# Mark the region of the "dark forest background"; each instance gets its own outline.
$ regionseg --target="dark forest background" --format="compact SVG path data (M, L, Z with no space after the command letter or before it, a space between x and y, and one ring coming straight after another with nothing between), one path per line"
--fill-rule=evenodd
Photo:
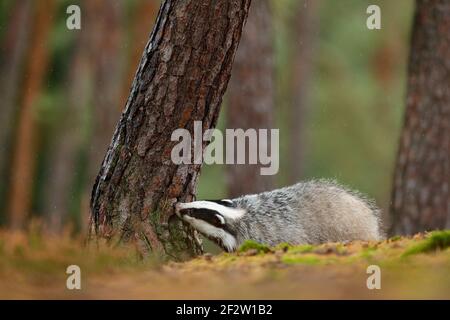
M239 127L240 110L265 94L268 116L274 128L280 128L280 171L270 182L247 178L237 182L239 172L229 166L203 166L197 197L212 199L235 195L238 191L255 192L266 186L283 186L302 179L319 178L333 178L374 198L384 212L388 212L397 150L405 105L407 66L414 4L412 0L391 1L331 0L313 1L293 0L253 1L248 22L238 52L219 121L219 128ZM70 225L74 231L85 231L89 214L89 199L92 185L121 112L126 102L133 77L159 8L159 1L151 0L116 1L112 0L66 1L62 0L18 1L5 0L0 2L0 225L19 227L33 218L43 221L49 230L57 232ZM80 5L82 12L82 30L68 30L66 26L66 9L71 3ZM382 14L382 30L368 30L366 26L366 9L371 4L379 4ZM263 90L246 86L253 80L248 73L255 61L264 61L255 69L264 70L257 78L264 81ZM245 49L248 45L262 46L262 50Z

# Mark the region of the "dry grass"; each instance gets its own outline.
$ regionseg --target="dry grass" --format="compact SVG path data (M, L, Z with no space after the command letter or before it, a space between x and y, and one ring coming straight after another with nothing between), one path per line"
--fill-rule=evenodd
M81 239L74 239L67 234L58 237L44 236L38 231L24 233L0 232L0 298L40 298L72 299L85 298L89 299L110 298L161 299L186 298L198 299L283 298L293 299L306 298L360 298L364 299L383 298L450 298L450 252L449 246L450 231L428 234L419 234L411 238L395 238L381 242L330 243L318 246L295 246L281 245L275 248L267 248L248 242L239 253L214 256L207 255L184 263L163 263L157 259L139 260L130 248L85 248ZM66 289L66 267L72 264L79 265L82 271L82 289L73 291ZM372 264L380 265L382 274L382 290L368 290L366 286L366 267Z

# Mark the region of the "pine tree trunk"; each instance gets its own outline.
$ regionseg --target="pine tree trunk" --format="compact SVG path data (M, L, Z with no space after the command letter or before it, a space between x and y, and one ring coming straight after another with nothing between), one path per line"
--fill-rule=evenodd
M31 43L28 53L28 57L23 92L14 153L8 214L10 227L18 229L24 227L25 222L30 213L31 206L36 157L36 127L34 119L33 108L38 98L43 81L46 74L46 70L49 57L48 40L54 16L53 15L56 4L53 0L43 0L34 3L36 13L33 28Z
M227 129L239 128L244 129L269 129L274 128L274 81L273 58L273 34L271 10L269 0L258 0L253 2L246 26L243 32L240 46L237 52L227 97ZM233 197L250 193L257 193L270 190L274 187L274 175L260 175L260 165L244 164L227 165L227 182L228 196Z
M296 11L292 18L290 26L293 54L292 76L290 97L291 99L289 115L289 182L294 183L298 182L303 176L305 156L304 157L305 145L305 131L304 129L305 119L310 101L310 82L312 71L314 46L318 22L317 15L319 0L300 0L296 5Z
M90 211L89 206L89 199L91 188L95 181L100 166L110 143L117 121L120 116L121 107L120 103L124 72L124 60L119 58L122 56L121 44L124 36L121 31L122 9L124 3L120 0L87 0L86 8L89 12L85 16L90 18L93 36L89 37L92 64L92 83L95 89L92 93L92 111L91 136L88 153L88 166L86 190L83 200L81 216L84 227L88 225ZM101 21L98 21L100 11Z
M15 2L12 6L12 12L11 16L8 20L0 54L0 95L1 99L0 108L0 204L0 223L4 223L4 218L3 214L5 210L6 194L10 173L12 143L14 124L17 111L18 99L18 94L20 87L20 78L23 68L29 35L30 20L32 4L30 0L22 0Z
M89 140L88 161L86 191L86 200L88 198L98 170L111 138L115 123L120 114L119 109L119 100L122 65L120 58L121 54L120 44L121 36L120 30L122 3L118 0L86 0L81 3L84 10L82 25L83 31L77 34L75 51L71 61L67 89L67 108L59 121L58 132L55 136L51 159L51 170L48 178L44 213L50 230L55 233L62 231L63 222L68 218L75 179L77 172L79 153L84 142L80 131L83 127L83 113L89 112L92 116L92 131ZM89 206L87 200L81 214L84 225L88 223Z
M146 47L133 83L128 101L117 127L93 189L91 204L92 215L91 235L106 239L111 243L132 241L143 256L151 251L162 252L176 260L201 253L201 246L195 233L173 216L173 201L190 201L194 195L201 165L175 165L171 159L171 150L178 143L171 141L172 132L178 128L187 128L192 134L194 121L201 120L204 130L214 127L219 114L221 101L229 79L233 60L250 4L250 0L190 0L180 1L166 0L161 6L156 24Z
M90 84L88 75L90 71L90 65L88 55L83 54L84 42L81 40L86 33L82 32L77 40L73 57L70 61L70 69L67 83L66 100L66 107L60 116L50 150L49 161L49 172L47 176L44 198L43 214L47 229L53 233L58 233L62 231L63 223L68 216L71 198L72 198L74 178L77 173L77 164L82 143L82 136L80 133L82 126L82 114L88 103L89 97L88 93Z
M446 228L450 228L450 88L450 2L446 0L431 0L427 1L417 1L413 28L411 50L409 63L408 88L406 106L405 123L401 137L394 180L393 195L391 207L392 221L391 232L397 234L411 234L421 231Z
M92 31L92 36L87 40L91 43L88 48L93 51L90 52L93 65L92 83L96 89L93 93L92 108L93 123L92 124L92 138L90 143L89 158L89 170L88 177L89 185L92 187L106 151L111 141L111 137L120 114L119 104L123 70L123 61L121 61L121 42L123 41L121 31L121 0L88 0L85 5L88 12L85 16L90 17L90 24Z

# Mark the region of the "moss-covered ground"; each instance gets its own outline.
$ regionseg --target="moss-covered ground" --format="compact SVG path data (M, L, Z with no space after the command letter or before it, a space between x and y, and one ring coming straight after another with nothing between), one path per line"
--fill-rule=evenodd
M234 254L224 253L212 256L208 254L183 263L165 262L153 257L142 262L129 248L85 248L81 239L74 239L68 235L55 237L42 235L38 232L18 233L0 232L0 299L22 298L93 299L108 298L167 299L176 298L206 299L277 298L298 299L303 298L386 299L427 298L450 299L450 231L437 231L430 233L418 234L413 237L396 237L380 242L365 242L331 243L314 246L310 245L292 246L285 244L272 248L252 242L246 243ZM81 267L82 290L67 290L66 285L66 267L73 264ZM367 267L375 264L381 269L381 289L368 290L367 285Z

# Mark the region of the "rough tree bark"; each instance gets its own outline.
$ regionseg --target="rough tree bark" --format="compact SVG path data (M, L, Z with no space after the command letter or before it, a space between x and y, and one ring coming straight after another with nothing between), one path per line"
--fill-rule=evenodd
M178 128L187 128L192 134L194 121L202 121L204 131L215 126L220 109L220 104L230 76L233 58L239 42L250 4L250 0L177 0L166 0L161 6L156 23L138 68L128 101L117 127L93 189L91 204L91 234L112 243L132 241L144 256L151 251L164 253L176 260L201 253L201 245L195 233L173 216L173 200L190 201L194 195L201 165L175 165L170 158L172 148L178 143L171 141L171 133Z
M6 191L9 179L11 159L11 155L13 131L14 124L17 111L18 97L18 93L20 86L20 77L22 74L25 54L27 47L29 32L29 23L32 5L30 0L23 0L15 2L12 6L12 13L8 20L4 37L0 51L0 95L1 99L0 108L0 204L0 223L3 222L4 205L6 201Z
M274 90L273 57L273 34L271 10L269 0L258 0L253 2L242 37L240 46L236 54L232 75L227 95L227 128L258 129L270 129L274 127ZM227 188L229 197L235 197L243 194L256 193L269 190L274 187L274 176L264 176L260 174L260 169L258 165L245 164L227 165ZM257 52L257 58L248 58L254 57Z
M22 228L29 213L32 199L33 183L35 164L36 127L34 122L33 107L39 95L40 89L46 74L46 69L49 57L49 51L47 42L53 20L53 15L56 4L54 0L44 0L34 3L35 15L31 43L28 52L28 64L25 71L25 78L23 88L23 92L14 153L13 158L13 163L8 214L10 227L18 229Z
M408 75L408 84L406 106L405 122L401 137L394 180L391 208L392 220L391 233L400 234L410 234L425 230L450 228L450 88L450 2L446 0L421 0L416 2L416 12L414 20Z

